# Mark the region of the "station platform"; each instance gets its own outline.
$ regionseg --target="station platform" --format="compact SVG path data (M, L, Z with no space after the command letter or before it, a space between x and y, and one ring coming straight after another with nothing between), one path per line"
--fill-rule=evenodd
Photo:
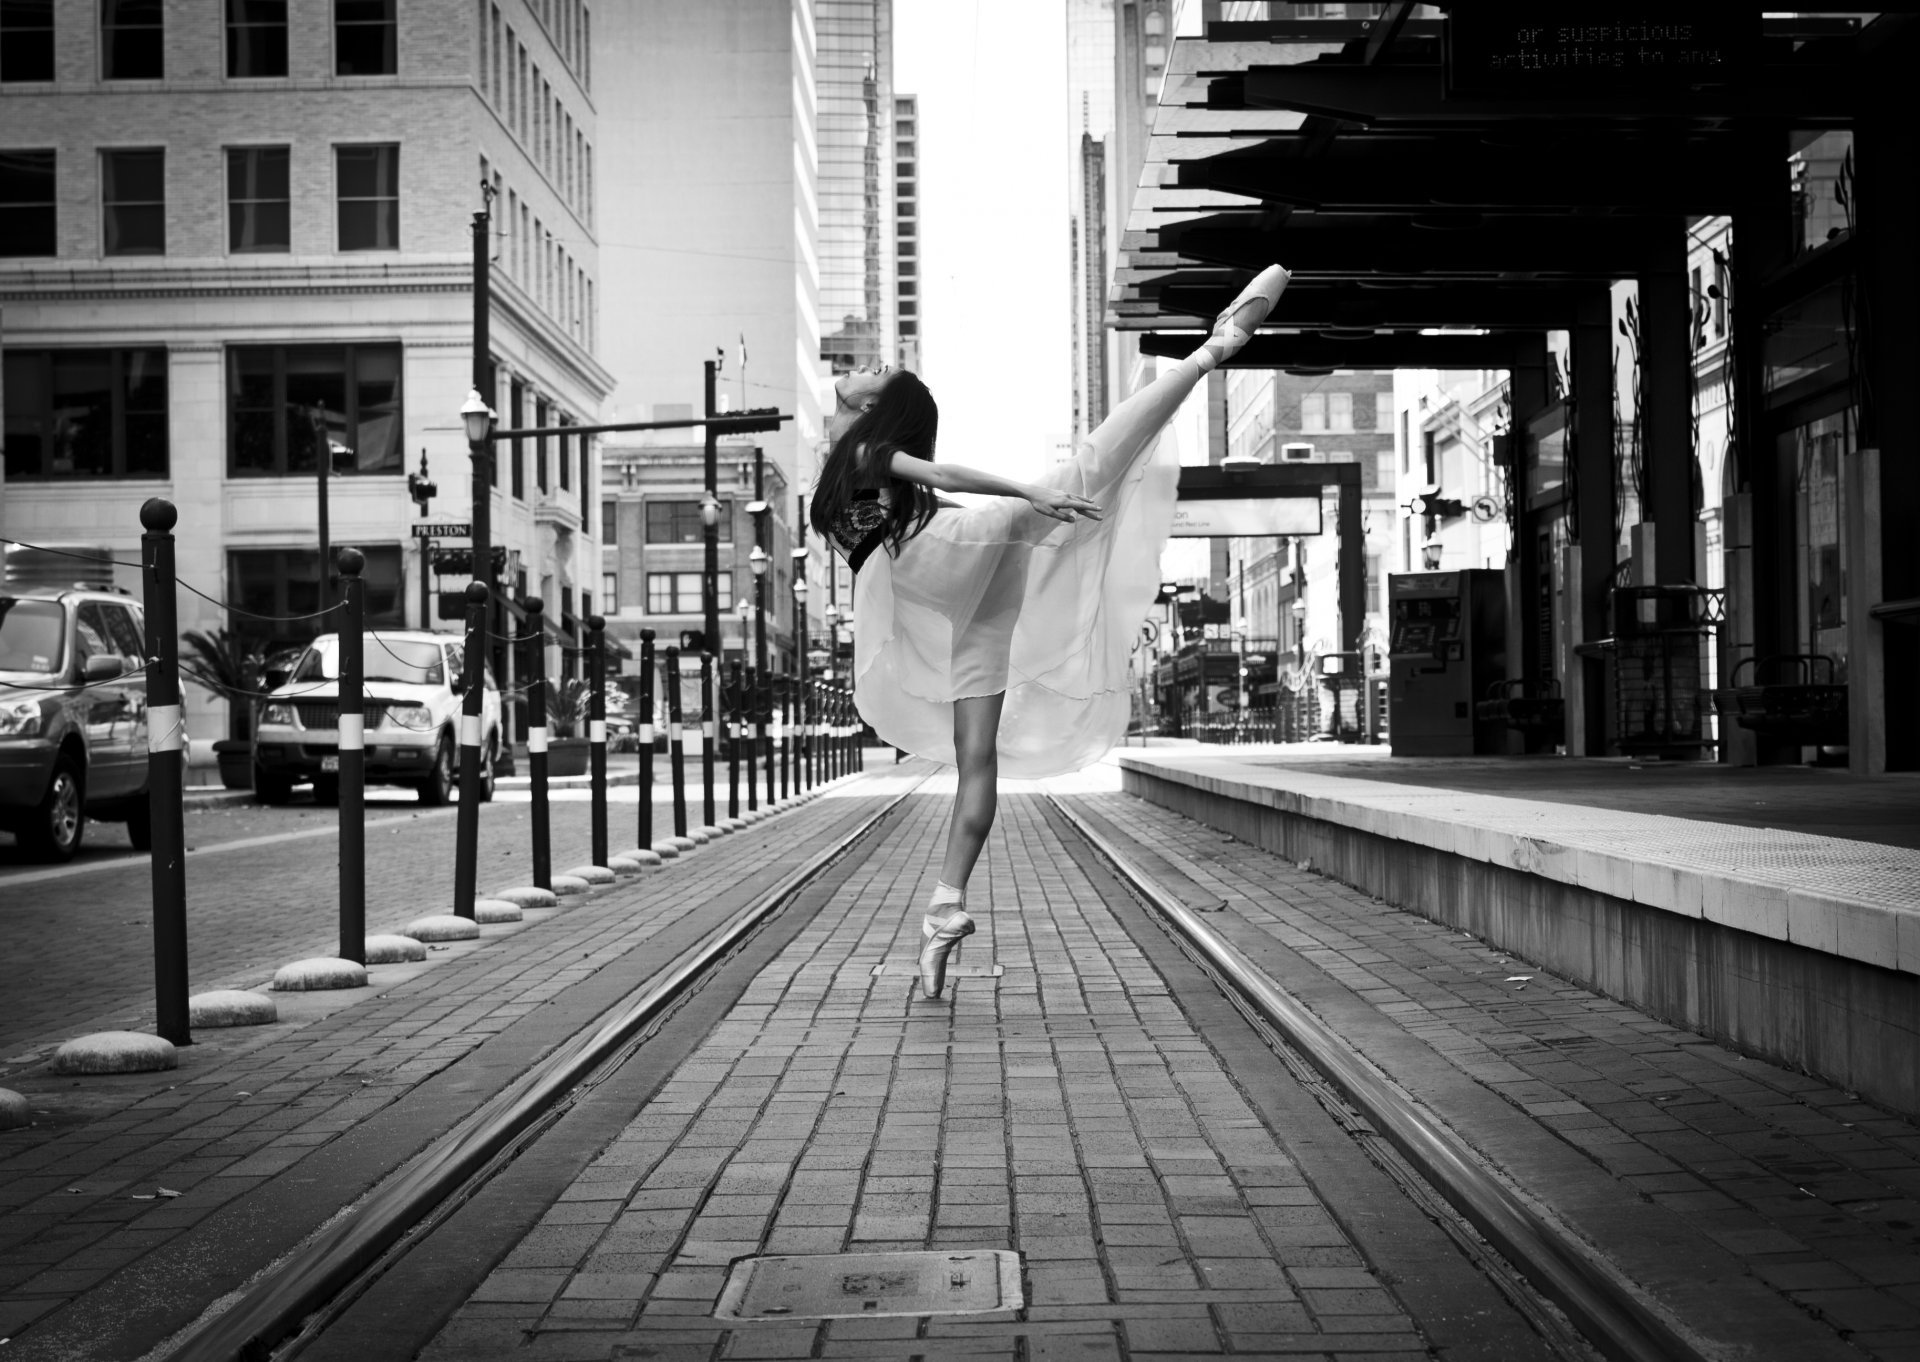
M51 1117L0 1142L0 1330L18 1358L179 1356L273 1265L370 1200L522 1075L849 827L880 819L486 1179L427 1220L361 1292L314 1317L300 1359L1071 1358L1574 1359L1594 1355L1498 1255L1425 1192L1380 1136L1168 931L1080 827L1133 856L1525 1200L1579 1243L1695 1356L1920 1359L1920 1126L1835 1085L1744 1056L1527 962L1522 956L1119 789L1136 751L1068 780L1004 785L1000 818L970 890L978 923L942 1000L916 996L919 911L936 877L952 778L923 762L885 764L689 857L379 979L362 996L244 1036L206 1037L175 1073L100 1080L84 1094L29 1070L7 1077ZM827 1296L737 1296L743 1263L784 1254L829 1265ZM1009 1255L998 1298L947 1309L885 1255L934 1255L942 1289Z
M1908 1113L1920 1111L1920 783L1920 776L1861 778L1830 769L1744 770L1705 764L1561 759L1405 759L1380 748L1179 746L1125 749L1116 755L1128 791L1506 947L1547 968L1758 1056L1803 1069Z

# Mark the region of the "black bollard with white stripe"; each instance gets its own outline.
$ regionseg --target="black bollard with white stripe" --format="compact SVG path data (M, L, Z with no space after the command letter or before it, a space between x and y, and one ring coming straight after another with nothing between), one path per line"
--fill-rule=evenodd
M464 646L463 705L459 718L460 800L456 816L456 844L454 914L467 919L475 918L480 790L480 771L485 681L487 587L479 581L472 581L466 589L466 626ZM475 572L483 567L476 561Z
M157 1035L179 1047L192 1044L189 1021L183 785L184 720L179 679L174 527L178 512L172 503L159 497L147 499L140 511L147 657L148 805L155 967Z
M541 889L552 889L548 749L548 708L543 621L544 603L540 597L529 596L523 600L526 634L523 639L522 670L526 676L527 740L532 820L533 883Z
M638 706L639 768L637 830L637 850L651 850L654 844L653 827L653 802L655 734L654 726L655 682L654 630L643 628L640 632L641 646Z
M364 633L365 611L364 554L350 547L338 550L335 559L341 578L343 617L339 635L339 676L337 690L339 853L339 958L365 965L366 926L365 759L365 700Z
M779 698L779 709L776 715L777 740L780 756L780 789L782 800L792 796L792 771L791 678L784 672L780 675Z
M593 866L605 866L609 858L608 832L605 619L597 614L586 619L588 634L589 699L588 727L590 772L590 828Z
M739 697L741 682L741 662L735 661L730 664L729 678L723 688L721 708L723 722L726 727L726 750L728 766L728 815L730 820L740 819L739 758Z
M678 648L670 647L664 653L664 674L662 682L668 698L668 729L672 791L674 836L684 840L688 834L680 672L680 653Z
M714 656L704 649L700 655L702 762L702 827L711 828L716 825L716 764L718 751L714 688Z

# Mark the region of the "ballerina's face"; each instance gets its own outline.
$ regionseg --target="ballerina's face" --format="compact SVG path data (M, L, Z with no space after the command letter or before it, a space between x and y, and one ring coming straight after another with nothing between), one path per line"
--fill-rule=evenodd
M843 375L835 383L835 408L826 419L826 432L829 441L837 441L857 417L870 406L882 388L898 372L884 365L876 369L863 367Z

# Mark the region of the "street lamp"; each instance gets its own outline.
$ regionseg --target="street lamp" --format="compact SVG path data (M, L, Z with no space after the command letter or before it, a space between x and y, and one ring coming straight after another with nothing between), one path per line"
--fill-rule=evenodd
M1237 671L1238 679L1235 723L1236 731L1241 731L1244 725L1247 705L1247 679L1248 673L1245 648L1248 624L1246 617L1241 616L1236 619L1233 630L1236 647Z
M495 415L477 389L471 389L467 398L459 410L468 443L474 446L485 441Z
M703 526L710 528L718 526L721 508L721 504L712 493L706 493L700 503L700 513Z
M1304 629L1308 608L1304 598L1296 596L1289 607L1289 611L1295 623L1296 645L1296 665L1304 667Z
M1443 550L1443 546L1437 538L1430 538L1421 545L1422 560L1424 568L1428 571L1435 571L1439 569L1441 562Z

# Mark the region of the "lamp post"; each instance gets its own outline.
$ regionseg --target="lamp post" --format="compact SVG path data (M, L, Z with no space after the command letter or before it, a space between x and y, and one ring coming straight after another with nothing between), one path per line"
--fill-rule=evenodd
M795 575L792 587L796 636L796 667L797 679L794 717L799 737L798 763L799 783L803 789L811 785L810 757L811 737L809 726L808 681L808 635L805 603L810 589L804 573L807 549L798 546L794 551Z
M1245 648L1247 633L1247 619L1242 615L1236 620L1233 632L1236 648L1237 676L1237 697L1235 723L1236 734L1242 734L1244 730L1247 704L1247 679L1248 673Z
M1428 571L1436 571L1440 568L1443 551L1443 544L1436 538L1429 538L1422 544L1421 549L1423 567Z
M330 495L329 482L332 465L342 454L351 457L354 450L331 437L326 424L327 405L322 401L310 410L316 449L317 479L317 520L320 566L319 594L321 609L334 605L332 585L333 581L330 533Z
M764 692L757 692L754 716L756 749L764 754L769 787L768 804L772 804L773 753L768 744L769 709L771 705L773 680L769 671L766 629L766 574L770 559L764 548L757 541L748 555L754 583L755 664ZM753 517L756 541L760 538L764 526L766 506L764 502L755 502L761 511Z
M717 428L710 421L704 428L704 493L701 505L701 516L704 528L703 609L703 625L709 650L717 648L719 641L719 620L717 590L718 572L718 545L717 530L720 508L717 492ZM716 385L718 365L714 359L704 361L704 411L708 418L716 414Z
M422 519L427 517L431 500L437 493L437 485L430 480L426 448L421 449L419 472L408 475L408 486L410 498L415 501ZM420 541L420 628L424 630L431 627L430 565L434 540L430 537L422 537Z
M825 678L829 680L837 679L838 646L838 624L840 612L836 603L830 601L823 611L823 617L829 633Z

